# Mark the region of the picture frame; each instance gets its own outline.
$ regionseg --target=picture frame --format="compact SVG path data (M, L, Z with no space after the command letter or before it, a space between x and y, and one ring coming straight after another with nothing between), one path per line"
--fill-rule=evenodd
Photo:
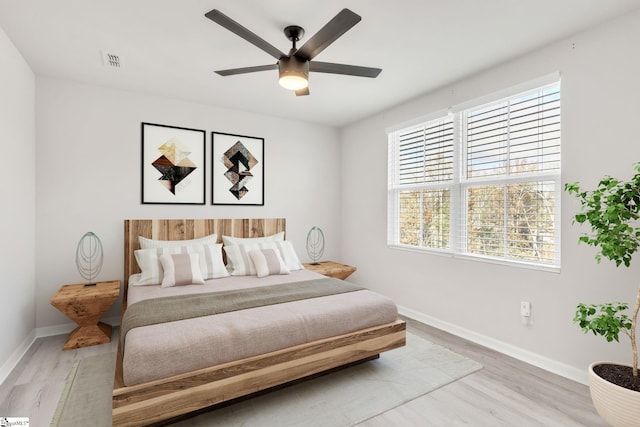
M212 205L231 205L264 206L264 138L217 132L211 132L212 145L211 154L212 160L211 195Z
M206 167L205 160L206 140L206 131L202 130L151 123L141 122L141 204L184 204L205 205Z

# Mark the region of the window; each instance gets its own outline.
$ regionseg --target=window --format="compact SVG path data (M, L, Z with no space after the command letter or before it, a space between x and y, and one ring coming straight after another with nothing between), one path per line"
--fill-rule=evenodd
M441 252L532 265L559 267L559 247L560 141L560 83L556 82L501 99L432 116L415 125L402 127L389 132L388 243L393 247Z

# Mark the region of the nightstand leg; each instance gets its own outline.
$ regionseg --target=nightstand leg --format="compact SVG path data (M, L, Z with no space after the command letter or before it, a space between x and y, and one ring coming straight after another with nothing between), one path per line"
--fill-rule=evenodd
M103 322L99 322L97 325L79 326L70 333L63 347L63 350L70 350L83 347L107 343L111 341L112 326Z

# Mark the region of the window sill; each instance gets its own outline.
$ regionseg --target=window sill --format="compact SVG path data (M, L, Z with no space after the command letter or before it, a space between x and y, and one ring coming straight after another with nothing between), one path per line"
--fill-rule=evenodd
M536 264L528 262L501 259L478 255L465 254L459 253L457 254L449 251L443 250L420 248L413 246L404 245L388 244L388 248L396 250L423 253L430 255L443 256L451 258L502 265L510 267L522 268L535 270L559 274L561 271L561 266Z

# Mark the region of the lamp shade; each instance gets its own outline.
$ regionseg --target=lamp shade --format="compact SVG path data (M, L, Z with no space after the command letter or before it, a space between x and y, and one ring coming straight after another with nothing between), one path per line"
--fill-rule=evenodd
M291 90L298 90L306 88L308 85L308 81L309 65L308 61L303 61L293 56L280 59L278 63L279 67L279 82L282 87Z
M317 226L313 226L309 231L307 235L307 239L306 244L307 253L313 264L317 264L317 262L322 256L324 252L325 245L325 241L324 234L321 228Z
M87 232L82 237L78 243L76 251L76 263L78 271L83 278L91 282L96 278L102 268L103 260L103 249L101 241L95 233L91 232Z

